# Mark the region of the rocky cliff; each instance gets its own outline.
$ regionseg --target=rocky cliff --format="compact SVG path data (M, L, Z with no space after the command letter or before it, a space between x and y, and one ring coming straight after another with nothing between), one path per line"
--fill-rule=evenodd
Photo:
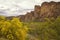
M51 17L58 18L56 17L60 16L60 2L56 2L50 1L52 2L46 2L42 3L41 7L40 5L35 5L34 11L29 12L31 13L27 12L27 14L20 17L22 19L20 20L26 22L35 21L39 21L37 22L45 20L43 19L45 18L53 18Z
M56 2L50 1L52 2L43 2L41 6L39 5L35 5L34 11L29 12L28 11L26 15L21 15L17 17L19 17L21 21L25 22L29 22L34 21L32 22L36 21L37 22L44 21L44 18L53 18L51 17L56 18L59 16L60 16L60 2Z

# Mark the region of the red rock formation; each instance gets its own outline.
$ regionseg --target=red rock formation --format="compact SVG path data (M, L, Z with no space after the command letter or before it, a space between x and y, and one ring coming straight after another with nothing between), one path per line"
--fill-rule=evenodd
M52 2L48 3L49 2L44 2L41 7L41 12L40 16L43 17L50 17L55 16L55 14L57 10L56 11L57 5L57 3L56 2ZM59 10L58 9L58 11L59 11Z
M51 18L52 17L57 18L57 16L60 16L60 2L56 2L50 1L52 2L46 2L42 3L42 5L41 6L37 5L35 5L34 11L32 11L29 13L28 11L26 15L22 15L18 16L21 20L21 21L25 22L38 21L39 22L40 21L44 21L44 18Z

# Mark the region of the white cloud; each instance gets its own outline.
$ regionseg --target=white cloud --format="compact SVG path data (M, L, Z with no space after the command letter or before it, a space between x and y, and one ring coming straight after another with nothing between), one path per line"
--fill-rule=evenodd
M22 8L27 9L32 9L35 4L36 3L28 1L24 1L19 4Z
M60 0L0 0L0 10L6 10L2 12L2 14L0 12L0 15L6 15L4 16L8 15L7 16L11 15L9 16L13 15L17 15L24 14L28 11L24 11L24 9L33 9L34 7L34 5L39 5L37 4L41 5L42 2L46 1L50 2L48 1L60 1ZM3 13L6 11L6 13L4 14ZM20 11L20 12L19 13L19 11Z

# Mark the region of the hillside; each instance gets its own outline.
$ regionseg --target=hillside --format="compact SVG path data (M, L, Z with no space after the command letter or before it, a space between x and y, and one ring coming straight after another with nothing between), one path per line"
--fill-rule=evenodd
M20 17L21 19L21 21L26 22L35 21L39 21L37 22L42 21L44 21L44 18L53 18L51 17L56 18L58 17L56 16L60 16L60 2L56 2L50 1L52 2L46 2L42 3L41 7L40 5L35 5L34 11L29 12L28 11L26 15L22 15L21 17L21 15L17 17Z
M42 3L41 7L40 5L35 5L34 11L28 12L27 11L26 15L12 16L7 17L3 16L0 16L0 40L60 40L60 2L56 2L50 1L52 2L46 2Z
M45 18L50 18L48 19L52 18L56 18L55 19L59 16L60 16L60 2L56 2L50 1L52 2L43 2L40 7L40 5L35 5L34 10L35 11L27 12L26 15L22 15L16 16L15 17L21 18L19 19L23 22L38 22L45 21L44 17ZM12 19L12 18L15 16L12 17L7 17L7 19Z

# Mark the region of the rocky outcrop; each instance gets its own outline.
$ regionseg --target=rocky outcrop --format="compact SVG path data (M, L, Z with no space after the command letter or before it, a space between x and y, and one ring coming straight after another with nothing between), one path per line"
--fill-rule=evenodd
M40 21L38 20L39 18L41 7L39 5L35 5L34 11L28 12L27 13L27 14L21 17L21 21L26 22L36 21ZM22 17L23 17L23 18L22 19Z
M57 18L57 16L60 16L60 2L56 2L50 1L52 2L46 2L42 3L42 5L41 6L37 5L35 5L34 11L30 11L32 12L26 14L26 16L25 14L23 20L21 17L22 21L23 21L24 18L25 23L26 22L35 21L43 21L45 17L46 18L51 18L52 17Z
M40 17L55 17L55 18L60 15L60 3L58 2L53 2L47 3L49 2L44 2L41 7L41 12Z
M37 22L44 21L44 18L53 18L51 17L58 18L56 17L60 16L60 2L56 2L50 1L52 2L43 2L41 6L39 5L35 5L34 11L29 12L28 11L26 15L21 15L17 17L19 17L21 21L25 22L29 22L34 21L32 22L36 21L35 22L39 21Z

